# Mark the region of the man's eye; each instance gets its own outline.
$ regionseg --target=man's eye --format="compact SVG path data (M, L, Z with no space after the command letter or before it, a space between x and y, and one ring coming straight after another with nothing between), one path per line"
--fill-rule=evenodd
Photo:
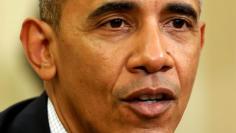
M171 20L169 24L169 26L170 26L178 30L182 29L183 30L187 30L185 29L191 28L191 24L188 24L190 23L183 19L173 19L175 20Z
M177 28L181 28L187 23L183 20L179 19L175 19L174 21L173 19L172 25L173 23L173 27Z
M117 18L115 19L110 20L103 25L104 26L107 28L113 28L111 29L122 28L127 27L127 24L123 19Z
M110 26L110 27L114 28L118 28L124 25L124 21L121 19L114 19L109 22Z

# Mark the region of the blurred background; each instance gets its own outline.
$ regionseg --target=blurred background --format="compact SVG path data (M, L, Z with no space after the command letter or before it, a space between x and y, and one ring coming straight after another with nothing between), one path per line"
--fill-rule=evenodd
M225 1L219 0L209 1L211 0L205 0L204 2L202 18L207 24L206 28L205 45L202 54L197 77L190 102L183 118L176 132L177 133L236 133L236 128L235 124L236 116L236 47L236 0L229 0ZM14 103L32 97L39 95L42 91L42 83L33 72L25 59L21 44L19 40L19 35L21 24L26 17L31 16L38 16L38 5L37 0L0 0L1 4L0 5L0 111Z

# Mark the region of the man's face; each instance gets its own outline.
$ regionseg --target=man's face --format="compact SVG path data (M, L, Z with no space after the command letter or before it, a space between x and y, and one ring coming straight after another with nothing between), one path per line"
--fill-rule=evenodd
M57 75L54 80L55 94L60 105L58 107L62 112L65 123L73 123L77 129L73 128L70 124L67 125L70 130L79 130L84 132L109 133L170 133L174 131L180 120L184 111L189 98L194 80L203 39L204 26L199 22L200 6L197 0L68 0L63 7L59 30L57 36L57 43L54 47L54 58L56 63Z

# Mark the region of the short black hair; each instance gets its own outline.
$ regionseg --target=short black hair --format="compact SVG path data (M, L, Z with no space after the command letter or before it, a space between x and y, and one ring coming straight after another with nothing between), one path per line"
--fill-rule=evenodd
M62 4L63 4L65 0L39 0L39 4L40 16L41 20L45 21L47 23L51 26L52 26L53 29L57 29L59 25L62 9Z

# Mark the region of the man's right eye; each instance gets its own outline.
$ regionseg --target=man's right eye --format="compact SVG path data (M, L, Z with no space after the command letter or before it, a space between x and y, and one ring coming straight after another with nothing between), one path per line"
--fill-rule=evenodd
M125 22L121 19L112 19L114 20L110 20L107 24L109 27L114 28L119 28L124 26L125 24Z
M124 19L120 18L113 18L115 19L111 19L107 21L102 24L102 27L105 28L109 30L125 30L129 28L130 26Z

